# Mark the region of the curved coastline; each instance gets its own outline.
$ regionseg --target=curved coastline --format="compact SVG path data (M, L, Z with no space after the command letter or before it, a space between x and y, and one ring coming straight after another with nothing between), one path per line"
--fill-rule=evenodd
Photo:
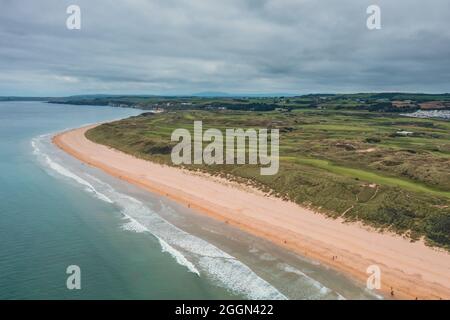
M206 214L257 236L264 238L304 256L311 258L342 272L364 284L369 276L366 271L369 266L376 265L381 269L382 293L389 297L392 288L394 292L394 298L407 299L450 299L450 254L446 251L427 247L421 242L412 243L408 240L396 235L378 233L356 223L350 224L328 218L296 204L265 195L260 191L222 179L167 166L156 164L92 142L85 137L85 132L96 125L91 125L57 134L52 141L61 149L85 163L98 168L109 174L141 187L151 192L162 195L190 207L200 213Z

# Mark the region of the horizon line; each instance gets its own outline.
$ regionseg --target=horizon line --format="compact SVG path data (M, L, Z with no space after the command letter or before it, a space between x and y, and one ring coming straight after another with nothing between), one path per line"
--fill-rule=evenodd
M207 97L211 98L218 97L224 98L227 97L281 97L285 96L292 97L298 97L312 95L347 95L370 94L389 94L434 95L450 95L450 92L427 92L405 91L356 91L354 92L321 92L299 93L239 93L217 92L202 92L186 94L149 94L145 93L139 94L113 94L101 93L83 94L59 95L0 95L0 98L28 98L26 99L37 98L41 99L48 98L52 99L59 98L82 97L127 97Z

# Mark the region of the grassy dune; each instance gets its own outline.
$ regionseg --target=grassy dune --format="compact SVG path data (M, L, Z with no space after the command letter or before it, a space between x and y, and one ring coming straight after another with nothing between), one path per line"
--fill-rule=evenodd
M142 158L171 165L170 154L173 144L169 138L174 129L185 128L193 131L193 120L203 120L203 129L214 128L278 128L280 132L280 170L276 176L261 176L257 165L213 165L190 165L188 169L201 170L251 184L279 196L313 208L332 217L342 217L350 221L358 220L382 229L387 229L406 235L412 239L423 237L431 244L450 248L450 122L434 120L406 118L397 115L354 111L303 109L289 112L274 111L268 112L224 111L182 111L140 116L102 125L89 131L87 137L96 142L107 145ZM398 135L397 131L409 131L414 133L410 136Z
M400 187L406 190L417 192L421 192L435 195L445 197L450 199L450 192L436 190L421 183L410 181L395 177L384 176L376 173L364 170L345 167L335 165L325 160L301 158L295 160L300 163L305 164L320 168L337 174L378 184L387 186Z

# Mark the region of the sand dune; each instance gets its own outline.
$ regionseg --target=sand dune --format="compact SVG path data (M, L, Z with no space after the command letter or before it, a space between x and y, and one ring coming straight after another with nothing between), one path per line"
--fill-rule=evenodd
M153 192L163 195L186 205L199 212L212 216L253 234L270 240L301 255L312 258L343 272L364 283L369 275L365 272L370 265L377 265L381 268L382 293L390 297L391 287L394 292L394 298L409 299L450 299L450 256L448 252L427 247L421 242L412 243L408 240L392 234L382 234L357 224L350 224L331 219L290 202L264 195L262 192L218 178L152 163L90 141L83 135L91 126L59 134L54 137L54 143L73 156L110 174Z

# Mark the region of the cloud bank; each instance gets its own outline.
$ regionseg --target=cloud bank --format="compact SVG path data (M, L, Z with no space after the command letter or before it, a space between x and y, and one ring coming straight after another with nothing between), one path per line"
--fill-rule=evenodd
M450 7L447 0L435 0L428 2L416 0L209 0L132 0L125 1L51 0L30 1L22 0L0 0L0 95L61 95L95 93L154 94L186 94L204 91L218 91L238 93L262 93L281 92L288 93L390 91L450 92ZM374 3L381 7L382 29L371 31L366 28L366 7ZM81 30L67 30L66 25L66 9L71 3L81 7Z

